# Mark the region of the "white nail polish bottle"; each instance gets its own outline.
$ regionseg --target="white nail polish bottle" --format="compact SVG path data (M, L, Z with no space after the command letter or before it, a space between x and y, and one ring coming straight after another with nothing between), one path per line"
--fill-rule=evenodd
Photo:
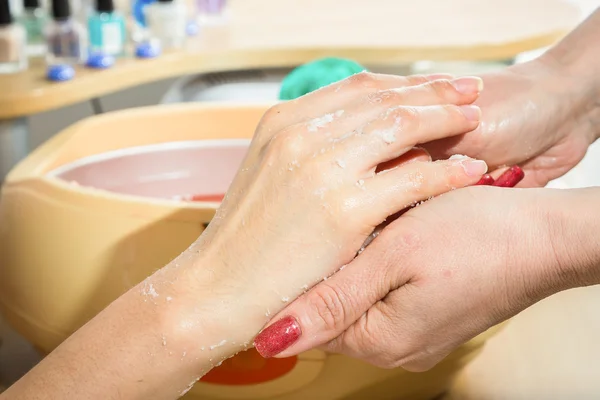
M22 26L14 22L10 7L9 0L0 0L0 73L15 73L26 69L28 64L26 49L26 31Z
M151 36L159 41L161 48L165 50L176 48L181 48L185 44L187 19L186 7L182 0L159 0L147 6L145 10L149 31Z

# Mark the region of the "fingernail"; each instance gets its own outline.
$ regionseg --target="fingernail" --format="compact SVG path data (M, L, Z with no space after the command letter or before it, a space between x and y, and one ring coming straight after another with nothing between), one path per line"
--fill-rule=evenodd
M464 106L460 106L460 108L463 114L468 120L473 121L479 121L481 116L481 111L479 107L472 105L462 105Z
M486 186L493 185L494 181L494 179L491 175L487 174L486 174L481 177L481 179L474 185L482 185Z
M448 159L453 161L456 160L466 160L471 158L465 155L459 154L454 154Z
M487 165L484 161L480 160L465 160L460 163L464 170L467 175L471 177L476 177L476 176L480 177L487 172Z
M255 338L254 343L255 348L262 357L267 358L273 357L289 347L299 339L302 333L301 328L297 320L290 315L279 320L265 329Z
M473 94L481 92L483 88L483 80L478 77L463 77L456 79L451 82L454 87L455 87L457 91L463 94Z
M524 171L518 166L513 166L506 171L494 182L493 186L504 187L513 187L517 185L524 177Z

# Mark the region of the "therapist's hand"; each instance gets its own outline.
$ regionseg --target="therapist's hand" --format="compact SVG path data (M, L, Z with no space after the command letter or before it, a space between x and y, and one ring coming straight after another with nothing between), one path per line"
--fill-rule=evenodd
M564 65L550 60L548 56L523 64L514 65L498 72L482 75L486 87L476 103L482 108L483 118L478 129L465 135L436 142L426 146L434 157L445 158L449 155L459 153L486 160L491 170L506 165L518 164L522 166L526 176L519 186L543 186L548 182L565 174L582 159L589 145L597 138L600 131L597 126L600 116L600 106L598 102L598 88L593 83L599 79L591 79L581 74L571 74L565 70Z
M400 366L413 371L421 371L432 367L458 346L482 332L512 316L541 299L562 289L591 283L598 279L598 263L593 278L584 274L595 261L584 248L595 244L595 236L584 229L587 220L599 200L597 188L594 197L585 199L590 190L566 191L546 189L512 189L489 187L470 187L445 194L411 210L385 228L367 249L338 273L317 285L275 317L273 321L291 317L298 321L302 334L296 342L275 356L285 357L322 345L327 351L343 353L386 368ZM265 331L268 336L274 334L269 326ZM259 335L257 349L262 350ZM574 211L573 203L578 205L579 211Z

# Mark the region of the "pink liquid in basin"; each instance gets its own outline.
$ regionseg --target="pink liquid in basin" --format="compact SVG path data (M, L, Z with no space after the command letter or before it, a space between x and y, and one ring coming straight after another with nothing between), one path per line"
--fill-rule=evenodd
M205 140L186 142L174 142L162 144L127 148L83 158L49 172L48 175L85 187L91 187L116 193L144 197L170 199L195 202L221 202L224 196L246 154L249 144L248 140Z

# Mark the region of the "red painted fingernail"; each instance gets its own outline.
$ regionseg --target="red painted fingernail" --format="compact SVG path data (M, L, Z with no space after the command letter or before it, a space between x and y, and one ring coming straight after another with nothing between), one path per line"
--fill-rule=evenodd
M502 187L513 187L517 185L524 177L524 171L518 166L512 166L499 177L496 180L493 184L493 186Z
M494 180L492 176L488 174L486 174L481 177L481 179L474 185L492 185L494 182Z
M262 357L267 358L273 357L289 347L299 339L302 333L301 328L297 320L293 316L288 316L281 319L265 329L255 338L254 343L255 348Z

